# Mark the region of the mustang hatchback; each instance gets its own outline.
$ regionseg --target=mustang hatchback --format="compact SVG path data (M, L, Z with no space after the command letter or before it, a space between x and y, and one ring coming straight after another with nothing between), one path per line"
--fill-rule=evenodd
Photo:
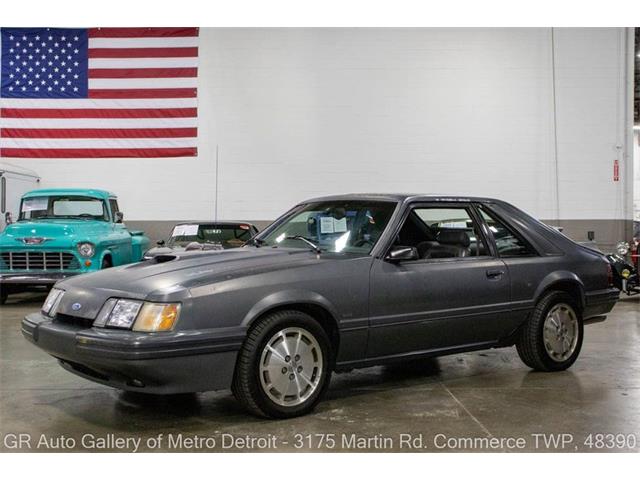
M515 345L520 358L531 369L554 372L571 366L581 351L584 324L601 320L613 307L620 293L612 285L611 267L604 255L579 245L507 203L493 199L414 195L348 195L313 199L296 206L241 248L206 252L186 252L155 256L153 260L59 281L39 312L28 315L21 325L26 338L59 360L64 368L87 379L125 390L163 394L231 388L238 400L253 413L269 417L291 417L309 412L323 396L333 371L460 352Z

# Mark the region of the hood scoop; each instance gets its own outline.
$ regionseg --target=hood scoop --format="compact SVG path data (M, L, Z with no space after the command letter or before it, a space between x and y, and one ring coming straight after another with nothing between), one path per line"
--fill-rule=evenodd
M151 261L157 264L169 262L175 260L179 258L177 255L171 254L160 254L155 256L154 256Z

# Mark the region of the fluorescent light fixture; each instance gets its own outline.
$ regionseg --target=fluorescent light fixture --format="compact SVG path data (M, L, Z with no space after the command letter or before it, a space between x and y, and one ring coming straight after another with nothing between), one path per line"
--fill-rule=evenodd
M633 128L633 130L640 131L640 125L635 125Z
M275 239L276 243L281 243L286 237L286 233L283 233L280 235Z

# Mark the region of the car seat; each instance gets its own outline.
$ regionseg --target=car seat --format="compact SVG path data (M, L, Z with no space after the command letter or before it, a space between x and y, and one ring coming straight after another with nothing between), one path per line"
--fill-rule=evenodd
M470 237L465 231L457 229L440 230L437 238L438 242L423 242L418 245L419 253L421 248L425 251L420 256L425 259L436 258L465 257L470 255Z

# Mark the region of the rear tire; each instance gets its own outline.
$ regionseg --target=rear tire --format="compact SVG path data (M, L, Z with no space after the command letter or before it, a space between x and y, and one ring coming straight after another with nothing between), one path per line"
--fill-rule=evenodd
M559 291L553 291L544 295L538 302L528 321L523 327L516 345L518 354L523 362L532 369L540 371L560 371L569 368L576 360L580 352L583 340L583 323L579 308L574 298L565 292Z
M235 397L247 410L256 415L269 418L289 418L303 415L311 411L320 400L330 381L332 360L331 344L325 331L317 321L305 313L293 310L287 310L270 314L260 321L250 330L238 355L232 388Z

